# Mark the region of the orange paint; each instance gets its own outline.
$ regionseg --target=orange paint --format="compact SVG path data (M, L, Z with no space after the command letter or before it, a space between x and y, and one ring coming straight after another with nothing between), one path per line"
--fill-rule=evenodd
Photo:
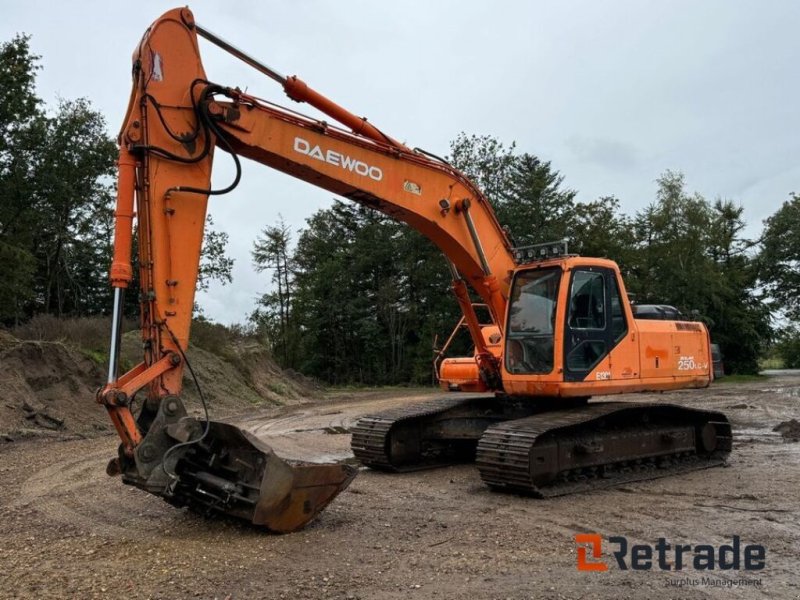
M441 385L446 389L493 391L534 399L542 396L569 397L705 386L711 378L707 329L701 324L679 327L672 321L635 321L617 265L610 260L570 256L517 267L510 243L489 202L468 178L450 166L408 148L294 78L284 81L284 89L291 99L312 103L352 131L285 110L234 89L208 88L190 10L177 9L167 12L149 28L134 54L134 84L121 134L112 285L125 288L131 280L130 259L134 201L138 220L142 338L145 348L143 363L104 390L133 392L144 384L152 401L181 392L183 361L171 359L187 348L204 230L208 195L187 190L209 188L214 151L217 146L403 221L432 241L458 270L454 289L476 349L473 357L444 360L439 371ZM511 285L519 271L547 266L559 272L560 282L553 324L552 369L546 373L509 373L504 363ZM615 283L620 298L616 320L623 319L628 329L580 380L566 378L565 349L578 334L567 327L571 274L579 269L605 273L604 280ZM140 436L128 409L109 405L112 419L126 447L137 444ZM478 324L466 286L470 286L488 307L493 323L491 330ZM468 228L470 218L478 239L477 245ZM600 301L597 309L611 314L608 305ZM661 363L656 370L649 363L657 359Z

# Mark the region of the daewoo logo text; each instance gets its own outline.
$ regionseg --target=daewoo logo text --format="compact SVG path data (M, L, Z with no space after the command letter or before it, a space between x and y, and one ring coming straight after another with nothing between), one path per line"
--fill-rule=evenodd
M294 141L294 150L299 153L309 157L341 168L362 176L368 177L376 181L381 181L383 177L383 172L379 167L371 166L364 162L332 150L327 150L323 151L319 145L314 145L302 138L296 137Z

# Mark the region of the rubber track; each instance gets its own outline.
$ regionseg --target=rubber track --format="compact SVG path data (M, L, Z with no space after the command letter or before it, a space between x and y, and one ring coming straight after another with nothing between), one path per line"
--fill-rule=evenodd
M419 469L431 466L422 464L402 469L393 466L387 452L389 447L388 440L392 427L398 424L422 417L429 417L475 401L475 398L458 398L444 397L422 403L389 410L360 418L352 430L351 448L356 458L364 465L374 469L394 471Z
M488 428L478 443L476 463L483 481L493 488L524 493L539 497L551 497L613 486L623 483L657 478L679 473L717 466L723 464L731 448L731 436L719 438L719 446L709 457L679 455L671 457L670 465L665 467L646 463L631 465L623 465L601 474L599 469L586 470L569 480L559 481L545 487L537 487L532 480L529 458L531 449L542 435L561 429L583 425L610 415L622 409L644 409L665 408L678 409L685 415L694 413L701 419L725 424L729 433L730 429L724 414L713 411L707 411L673 405L609 402L588 405L583 408L544 413L495 425Z

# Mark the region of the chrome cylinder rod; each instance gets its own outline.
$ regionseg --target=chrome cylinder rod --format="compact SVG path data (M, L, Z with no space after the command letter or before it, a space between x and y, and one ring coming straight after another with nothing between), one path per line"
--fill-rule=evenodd
M267 66L210 31L199 25L195 25L195 29L200 36L238 58L247 64L281 84L285 84L287 78L275 70Z
M477 253L485 276L491 275L491 271L487 260L479 237L473 221L469 211L470 205L469 201L465 201L462 211L468 227L469 232Z
M120 349L121 331L123 307L124 295L124 289L119 287L115 287L114 292L112 318L112 325L110 346L109 359L108 378L107 383L111 384L117 380Z
M449 258L445 256L445 259L451 274L453 281L457 281L461 279L460 275L454 263Z

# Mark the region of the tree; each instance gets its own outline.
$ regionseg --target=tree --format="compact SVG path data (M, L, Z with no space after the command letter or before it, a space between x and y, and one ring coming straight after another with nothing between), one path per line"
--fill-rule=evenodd
M36 163L36 150L42 146L43 136L41 100L35 95L35 76L40 67L38 63L39 57L31 53L28 36L19 35L0 46L0 282L0 321L20 321L35 295L33 281L36 265L32 251L33 243L31 220L34 177L33 173Z
M759 274L767 292L774 300L779 308L791 319L795 321L800 320L800 195L792 194L790 199L783 204L779 210L765 221L765 227L762 237L762 247L759 259Z
M386 287L399 280L395 258L398 254L396 232L400 225L369 209L337 201L330 209L320 211L307 221L307 227L300 235L294 257L296 283L294 313L297 327L301 370L334 383L391 383L389 335L379 313L379 297L385 304L392 301Z
M507 148L498 140L490 136L471 136L461 133L451 144L450 161L454 166L466 174L489 199L494 209L499 222L506 228L517 245L540 243L569 238L574 218L576 191L562 188L563 176L553 169L550 162L544 162L532 154L515 154L515 143Z
M41 101L35 94L35 84L36 72L42 68L38 63L40 57L31 53L29 43L30 37L24 34L15 36L10 42L0 44L0 134L0 169L3 175L8 175L9 167L13 162L20 143L36 120L42 116Z
M197 290L204 291L208 289L211 281L217 281L224 285L232 282L232 272L235 261L226 254L229 237L227 232L213 230L214 222L212 217L209 213L206 218L206 225L203 243L201 250L200 264L198 273Z
M448 159L451 164L469 177L488 199L494 203L498 201L507 188L511 169L515 162L515 143L507 148L496 138L486 135L471 135L461 132L450 144L450 153Z
M575 191L570 189L562 189L563 177L559 172L553 169L550 162L544 162L534 155L525 153L517 157L509 171L506 187L494 205L500 223L511 231L514 241L519 245L535 244L570 238L575 218Z
M576 204L572 216L571 230L568 237L570 251L586 256L608 258L618 263L624 275L635 262L635 235L632 220L621 212L619 200L614 197L606 196L592 202Z
M640 302L656 302L673 304L688 314L692 310L702 310L710 296L719 293L720 278L715 265L708 251L710 243L709 238L713 216L710 206L701 196L688 194L685 190L685 179L681 173L667 171L657 180L658 188L655 202L636 214L634 225L637 238L638 261L634 269L631 287Z
M656 201L636 215L634 222L636 242L628 280L628 288L640 303L661 303L675 305L689 316L695 310L703 317L710 329L712 340L719 343L725 358L726 369L732 372L754 373L758 370L757 360L771 334L769 310L756 290L756 271L753 259L748 253L753 243L741 236L744 226L741 208L728 201L719 200L712 205L700 195L687 193L684 175L667 170L659 179Z
M783 367L789 369L796 369L800 368L800 330L796 325L792 324L778 334L774 350L779 358L783 361Z
M111 304L106 275L111 256L110 235L112 228L113 187L111 183L117 147L107 134L104 117L92 108L86 99L74 101L61 101L55 116L46 119L45 143L41 149L35 175L36 230L34 234L37 263L36 286L38 294L36 309L61 316L93 314L106 310Z
M109 306L109 291L105 281L111 254L110 237L115 145L107 133L104 119L87 100L61 101L52 115L47 114L35 92L35 79L39 57L31 54L28 36L18 36L0 47L0 152L0 274L5 289L0 295L0 320L17 321L36 312L49 312L59 315L81 315L102 312Z
M252 318L266 334L274 353L285 367L294 366L295 360L296 336L293 330L292 309L295 261L291 255L291 233L281 215L277 226L267 226L254 243L252 253L253 262L257 272L272 271L271 280L273 291L263 294L257 302L257 307Z

